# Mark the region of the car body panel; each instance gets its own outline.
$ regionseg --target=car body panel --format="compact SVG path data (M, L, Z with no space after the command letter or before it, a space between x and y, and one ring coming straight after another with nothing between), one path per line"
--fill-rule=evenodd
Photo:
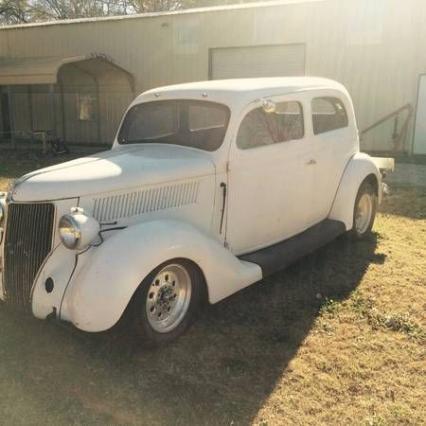
M306 174L311 173L311 168L307 166L312 150L312 139L306 133L304 138L296 140L256 147L249 149L240 149L234 142L230 148L229 161L229 204L227 232L227 241L232 251L237 255L259 249L295 235L311 226L306 222L307 212L311 209L312 187L313 182L311 178L306 178ZM304 96L298 93L282 96L269 98L276 102L298 102L303 103ZM239 125L248 113L261 106L261 100L252 103L241 112Z
M185 222L162 220L136 225L117 233L102 245L91 249L85 255L84 266L78 268L66 292L60 314L60 318L70 321L80 329L93 332L109 329L119 320L134 293L147 274L165 261L177 258L184 258L190 260L199 266L205 278L210 303L214 303L247 286L261 279L262 275L260 267L252 263L240 261L221 244Z
M214 164L206 153L198 150L181 147L152 144L144 145L121 146L111 151L104 152L75 161L52 167L39 170L23 176L13 190L13 201L23 202L81 197L88 195L132 189L145 185L172 182L199 176L213 175L215 171Z
M358 134L356 120L351 99L347 94L334 89L321 89L311 92L306 96L307 112L310 136L312 139L312 150L309 157L315 162L311 167L312 179L312 195L311 208L308 213L307 221L311 226L318 223L327 218L337 189L344 173L345 168L349 160L355 153L359 151ZM348 121L348 126L343 128L318 134L314 134L312 126L312 118L311 102L317 97L329 97L339 99L344 105L347 113Z
M346 166L343 176L341 180L328 216L330 219L342 221L348 230L352 229L353 225L354 211L355 200L359 189L363 181L367 178L372 175L377 179L378 187L378 201L380 204L382 198L381 181L381 176L380 171L368 155L363 153L356 153L349 161Z
M99 221L101 229L97 239L86 249L78 251L66 249L60 242L58 231L55 227L53 248L35 277L32 293L32 311L40 319L56 312L59 318L71 322L80 329L93 332L106 330L117 322L143 279L160 264L175 258L186 258L198 265L204 276L210 303L214 303L263 278L262 269L255 263L238 259L238 255L265 248L301 234L307 229L327 219L343 223L347 231L352 228L355 199L361 183L372 174L377 179L379 201L381 197L380 172L372 158L359 152L359 139L351 98L343 86L331 80L307 77L228 80L193 83L154 89L138 96L129 108L140 103L171 99L195 99L225 104L230 110L231 114L222 145L214 152L180 146L154 143L146 144L120 145L117 138L109 151L29 173L16 181L9 202L22 203L53 202L56 210L56 221L72 207L79 207ZM287 99L300 101L304 110L305 138L244 151L236 147L236 138L241 121L247 112L265 101L282 101ZM348 113L349 127L319 135L313 133L310 104L314 96L336 96L343 102ZM45 284L47 277L55 280L54 291L47 293ZM5 297L0 273L0 298ZM4 249L4 237L0 245L2 254Z

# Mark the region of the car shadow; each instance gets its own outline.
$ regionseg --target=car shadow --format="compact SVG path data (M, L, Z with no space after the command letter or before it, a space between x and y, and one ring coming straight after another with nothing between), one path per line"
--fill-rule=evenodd
M291 361L310 332L323 306L331 300L343 301L358 287L370 263L383 264L386 255L375 252L379 235L373 234L369 240L353 242L343 237L286 269L213 306L206 306L197 322L187 334L169 346L158 349L144 349L139 342L120 328L108 333L93 335L82 333L68 326L64 327L28 319L23 322L15 314L8 316L2 311L0 319L8 324L0 339L2 345L10 341L6 349L2 349L4 361L19 360L19 366L14 364L10 374L25 382L28 391L35 390L33 397L45 411L53 410L56 417L66 422L70 413L78 412L77 421L116 424L213 424L250 423L256 415L287 370ZM11 337L3 337L5 333L18 332L18 343ZM54 405L55 398L63 401ZM37 380L32 378L33 373L39 376Z

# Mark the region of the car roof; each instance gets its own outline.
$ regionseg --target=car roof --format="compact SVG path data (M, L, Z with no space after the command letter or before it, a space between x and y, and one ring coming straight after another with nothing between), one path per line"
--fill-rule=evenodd
M165 86L149 90L138 97L135 101L135 103L143 102L153 98L158 100L162 99L179 98L195 98L221 102L228 104L234 104L238 102L244 102L270 96L287 94L310 90L329 89L338 91L347 95L347 92L343 85L333 80L316 77L269 77L267 78L252 78L204 81Z

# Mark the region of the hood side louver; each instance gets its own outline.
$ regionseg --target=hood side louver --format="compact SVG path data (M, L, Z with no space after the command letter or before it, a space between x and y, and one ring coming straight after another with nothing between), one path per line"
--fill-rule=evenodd
M93 215L99 222L109 222L120 219L166 209L176 208L187 205L196 203L198 197L199 185L199 181L186 182L188 183L170 185L152 188L99 198L94 199L94 206Z

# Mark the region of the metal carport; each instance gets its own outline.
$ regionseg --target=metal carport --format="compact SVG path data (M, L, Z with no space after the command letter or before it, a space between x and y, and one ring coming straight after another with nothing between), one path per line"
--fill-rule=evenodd
M0 116L0 131L4 139L31 138L37 133L44 133L68 142L78 143L101 144L110 142L123 110L134 95L134 80L131 74L119 66L110 58L101 54L90 54L85 56L22 58L0 58Z

